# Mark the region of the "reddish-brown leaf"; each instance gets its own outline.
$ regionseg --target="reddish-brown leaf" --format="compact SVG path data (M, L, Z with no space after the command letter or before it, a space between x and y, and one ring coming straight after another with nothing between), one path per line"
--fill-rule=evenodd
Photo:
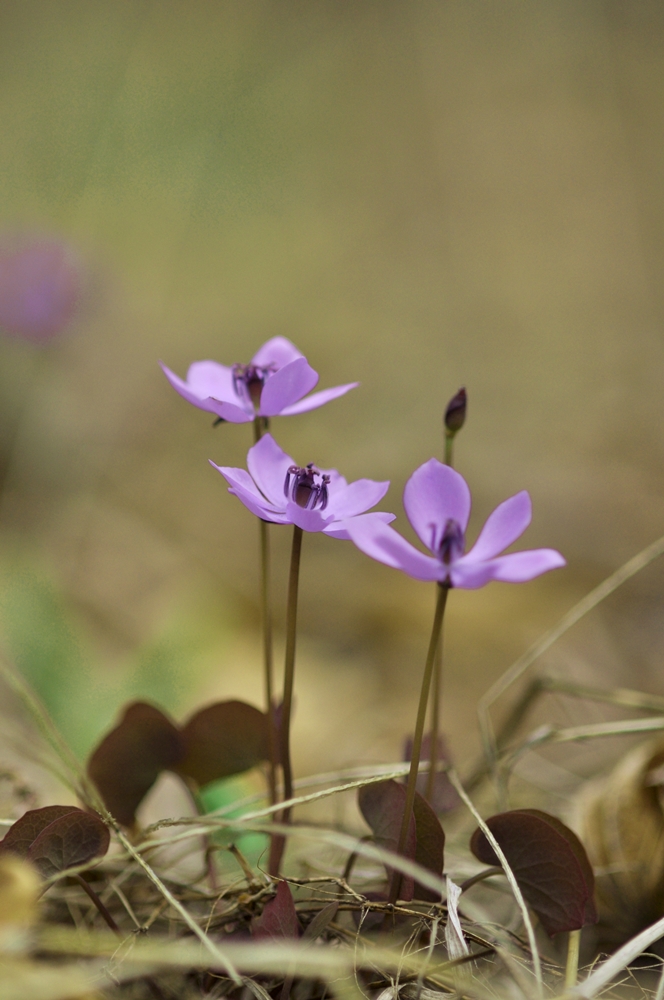
M358 804L365 819L372 830L376 843L387 850L396 851L406 801L406 787L392 779L361 787L358 794ZM444 832L432 809L417 792L404 855L414 860L438 876L442 874L444 855ZM403 876L401 886L400 897L405 900L413 899L413 895L421 899L438 899L436 895L424 887L413 883L413 879ZM387 869L389 878L393 869Z
M252 920L251 931L253 938L269 938L278 939L299 937L301 930L291 890L287 882L283 881L278 884L276 896L266 904L261 915Z
M413 809L414 813L416 829L416 846L415 861L423 867L440 877L443 871L444 858L445 835L439 820L431 806L420 794L416 793ZM439 902L442 895L416 882L415 887L414 898L434 902Z
M440 771L434 775L433 789L430 800L430 804L437 816L452 811L460 804L461 800L456 790L450 781L446 772ZM440 735L438 741L437 762L453 763L444 737ZM416 786L418 792L425 797L428 784L428 770L418 774ZM421 751L421 759L426 760L430 759L431 749L431 737L428 733L423 739ZM405 742L404 751L404 762L410 762L412 755L412 737L408 737Z
M192 779L199 785L243 772L266 760L269 756L268 723L267 716L256 708L242 701L227 701L213 704L194 714L180 731L185 751L184 757L176 769L181 774Z
M523 809L495 815L486 821L488 826L504 853L526 901L538 915L544 928L551 936L564 931L576 930L597 920L594 898L594 875L583 845L572 831L559 820L540 810ZM498 857L479 827L471 838L471 850L480 861L493 866L499 864Z
M110 837L108 829L98 816L71 806L52 806L28 812L12 826L0 845L0 851L8 851L31 861L44 879L72 867L86 864L107 853Z
M175 725L157 708L147 703L137 702L128 706L119 725L106 736L92 754L88 763L88 772L97 787L108 810L122 825L131 826L135 821L135 811L163 769L174 770L184 754L182 741Z

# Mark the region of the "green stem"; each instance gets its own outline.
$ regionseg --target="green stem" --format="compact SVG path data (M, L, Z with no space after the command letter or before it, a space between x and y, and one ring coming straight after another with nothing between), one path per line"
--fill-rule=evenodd
M449 588L449 584L441 583L438 587L438 593L432 631L426 660L419 701L406 793L406 800L396 853L403 856L413 810L427 706L436 652L442 628L444 614ZM392 875L389 898L389 903L396 903L402 880L401 873L394 871Z
M300 561L303 530L294 524L293 532L288 593L284 682L281 727L281 753L284 782L284 800L294 797L290 748L290 724L294 678L296 641L298 592ZM286 809L282 816L282 823L289 823L290 809Z
M274 701L272 625L270 590L270 553L268 523L259 519L259 539L261 574L260 605L263 643L264 677L265 700L267 708L268 722L269 757L268 780L270 804L274 805L277 800L277 780L278 754L276 742L276 730L274 714ZM262 418L256 417L254 421L254 442L258 442L267 428Z
M565 989L571 989L576 985L578 969L581 929L569 931L568 940L568 948L565 975Z

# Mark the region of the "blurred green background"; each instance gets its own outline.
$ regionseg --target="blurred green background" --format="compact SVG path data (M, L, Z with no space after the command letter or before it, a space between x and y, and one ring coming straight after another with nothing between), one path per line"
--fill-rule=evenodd
M444 724L458 760L476 748L475 701L494 678L591 586L664 531L663 341L664 181L664 8L659 0L550 0L546 3L421 0L232 0L228 3L158 0L2 0L0 7L0 234L42 233L65 240L82 262L84 290L72 326L45 348L0 336L0 611L6 644L42 693L79 752L89 749L128 697L151 697L180 716L202 701L233 695L260 702L262 692L257 602L257 532L253 520L206 462L243 465L251 428L219 426L174 394L156 365L160 358L182 376L193 359L247 362L263 341L279 333L292 339L321 374L320 387L358 379L362 387L311 415L274 421L276 439L299 461L338 467L349 478L392 479L385 507L400 514L405 479L419 463L442 452L441 416L446 402L462 384L469 390L469 417L456 447L456 463L475 493L471 538L495 504L524 487L532 494L535 519L522 544L557 546L570 565L531 584L453 593L448 608ZM308 535L304 551L295 746L298 773L399 757L403 734L412 724L434 599L430 588L367 560L348 543ZM551 651L550 668L582 680L663 691L662 569L654 565ZM289 532L273 530L275 615L281 649Z

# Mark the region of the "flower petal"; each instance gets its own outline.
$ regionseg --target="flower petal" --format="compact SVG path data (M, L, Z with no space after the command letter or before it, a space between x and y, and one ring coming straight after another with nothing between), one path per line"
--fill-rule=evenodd
M390 485L389 481L385 482L378 482L367 479L360 479L341 489L330 490L329 510L334 514L335 519L351 517L361 514L377 504L385 495Z
M295 403L282 409L280 415L294 415L312 410L321 406L330 401L343 395L360 384L359 382L355 382L327 389L314 393Z
M231 423L244 423L253 421L254 417L253 410L244 409L241 405L228 402L222 402L210 397L204 401L206 405L204 408L215 414L222 419Z
M461 589L479 589L494 580L494 561L480 562L467 562L462 558L452 565L449 572L450 581L453 587Z
M375 514L368 513L354 518L350 518L341 522L351 540L363 552L380 562L403 571L417 579L429 581L444 579L448 569L437 560L420 552Z
M566 565L566 561L560 553L552 549L534 549L506 555L490 561L489 565L493 566L493 579L497 581L518 583L528 581L546 572Z
M503 502L492 512L481 531L475 544L467 555L476 561L482 561L492 559L519 538L531 522L532 507L528 491L522 491Z
M241 404L234 386L232 370L228 367L211 360L205 360L192 363L188 370L186 383L189 389L204 399L210 397L225 402Z
M261 367L275 366L277 370L297 359L303 357L302 353L286 338L281 336L277 336L266 342L256 353L252 359L251 364Z
M286 506L285 518L287 522L296 525L306 531L313 532L321 532L333 519L333 515L317 510L304 509L292 501L289 501Z
M251 478L245 470L218 466L210 460L210 464L222 474L229 484L229 493L234 495L254 514L262 519L281 523L284 517L283 513L267 502L257 489Z
M277 509L285 511L287 502L284 492L284 484L289 467L294 464L293 459L280 448L268 432L253 446L249 450L247 457L247 463L249 471L255 483L265 496Z
M163 371L171 385L185 400L197 407L209 412L216 412L216 405L215 401L209 398L204 398L189 388L187 384L166 366L160 362Z
M470 490L462 476L450 467L432 458L417 469L407 482L404 492L404 504L408 518L423 544L431 549L434 542L434 533L438 542L448 519L452 519L458 522L463 532L465 532L470 512L471 502Z
M280 414L283 409L299 400L317 384L319 376L309 364L304 357L300 357L281 368L267 379L261 393L259 414L263 416L274 416Z
M264 505L268 505L268 502L255 485L254 481L246 470L240 468L228 467L221 467L209 459L210 465L218 471L226 480L231 487L241 491L252 497L255 502Z
M347 525L347 520L356 520L356 518L333 521L323 529L323 532L333 537L345 540L350 540L351 538ZM387 512L382 512L378 511L360 515L359 516L365 518L373 518L385 524L392 522L397 516Z

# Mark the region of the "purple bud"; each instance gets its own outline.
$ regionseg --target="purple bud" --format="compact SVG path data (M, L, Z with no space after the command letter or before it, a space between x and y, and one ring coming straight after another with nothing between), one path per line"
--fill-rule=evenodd
M461 388L449 402L446 409L444 417L444 423L448 436L454 436L463 426L466 418L467 402L467 394L465 388Z

